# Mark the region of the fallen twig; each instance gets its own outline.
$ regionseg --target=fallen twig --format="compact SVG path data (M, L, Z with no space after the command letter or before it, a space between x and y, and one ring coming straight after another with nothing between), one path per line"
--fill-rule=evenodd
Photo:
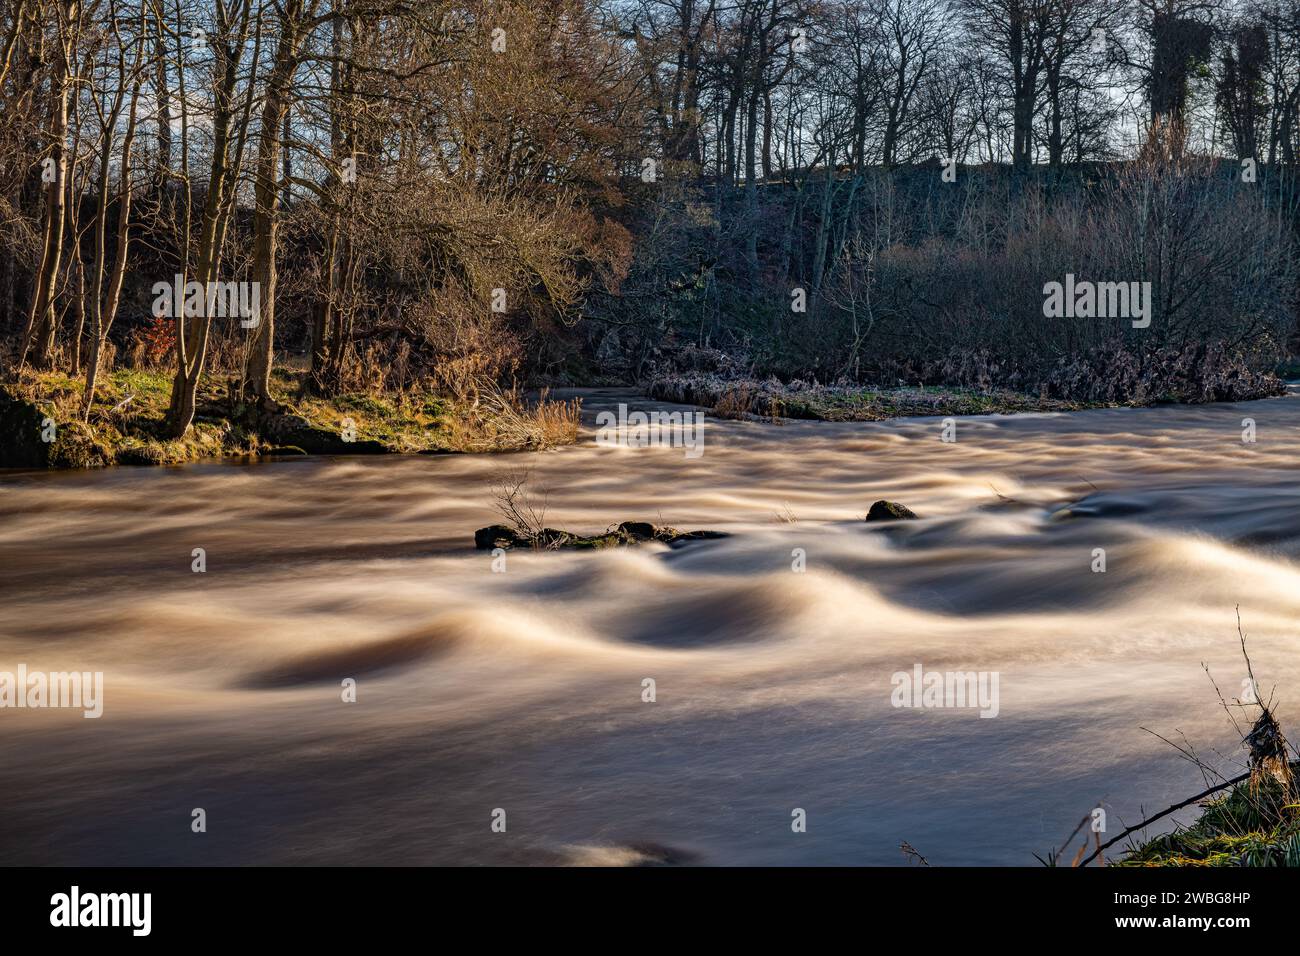
M906 858L917 861L924 866L930 866L927 859L923 856L907 841L900 842L900 849Z
M1208 796L1226 788L1249 779L1251 775L1249 771L1239 776L1205 790L1198 794L1179 803L1175 804L1129 828L1099 847L1078 865L1085 866L1108 848L1127 836L1170 814L1186 807Z

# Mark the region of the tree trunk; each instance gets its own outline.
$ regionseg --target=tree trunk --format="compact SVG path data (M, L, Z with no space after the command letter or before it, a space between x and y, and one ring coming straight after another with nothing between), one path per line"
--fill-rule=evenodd
M276 256L278 247L280 190L277 180L281 155L281 127L290 103L290 85L297 66L304 19L303 0L288 0L281 14L279 40L274 67L267 83L259 130L258 156L255 169L252 281L258 284L261 304L259 320L253 331L253 338L246 362L242 387L263 414L279 408L270 391L270 376L273 364L277 271Z
M55 297L62 260L64 232L66 217L68 160L67 156L68 106L69 90L74 58L71 46L75 43L77 4L74 0L65 0L60 5L59 14L65 26L59 48L59 55L51 81L50 166L53 173L52 181L48 183L41 259L37 274L36 288L20 353L20 365L25 364L30 354L36 368L47 368L52 364L57 326Z
M141 52L137 49L126 129L123 136L117 197L116 233L112 271L107 276L107 212L109 204L109 180L113 135L121 110L127 76L124 51L119 61L118 95L105 130L100 172L100 192L95 225L95 274L91 307L93 333L80 412L83 421L88 420L94 397L103 348L117 313L129 255L132 188L131 175L133 146L137 127L138 105L141 86Z
M202 217L200 242L195 277L205 290L217 276L221 261L221 252L231 212L239 169L242 163L252 105L252 90L245 102L240 130L232 152L230 143L234 112L234 95L238 80L240 60L222 55L223 71L213 118L213 144L208 191ZM177 317L177 370L174 378L165 432L172 437L183 437L192 422L196 407L197 389L204 370L211 318L204 311L186 321ZM250 22L245 8L234 49L242 49L248 35ZM220 25L223 33L233 28L229 23Z

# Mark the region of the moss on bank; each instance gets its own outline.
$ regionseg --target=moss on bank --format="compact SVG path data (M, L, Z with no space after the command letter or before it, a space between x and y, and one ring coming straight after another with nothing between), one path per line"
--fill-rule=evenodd
M119 464L174 464L208 458L283 454L434 453L536 449L575 442L578 431L578 404L543 400L529 407L514 393L478 402L459 401L425 393L349 394L331 398L301 397L302 373L278 369L273 380L273 392L284 408L275 416L256 416L231 395L226 381L205 379L200 389L193 424L185 436L177 440L163 433L172 381L168 372L122 369L102 376L87 422L81 421L80 405L84 382L60 372L25 372L20 380L0 384L0 467L83 468Z
M1273 866L1300 867L1300 805L1273 777L1260 777L1254 787L1247 781L1237 784L1225 796L1202 803L1203 812L1195 822L1141 844L1123 859L1112 861L1110 865L1148 867ZM1292 774L1300 774L1300 763L1292 763Z

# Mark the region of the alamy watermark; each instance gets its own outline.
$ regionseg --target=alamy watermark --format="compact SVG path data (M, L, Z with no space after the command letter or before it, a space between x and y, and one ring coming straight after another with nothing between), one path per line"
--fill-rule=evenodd
M1151 282L1093 282L1085 280L1076 281L1073 273L1068 273L1064 284L1056 281L1047 282L1043 287L1044 298L1043 315L1049 318L1131 318L1133 328L1146 328L1151 325Z
M151 292L155 297L152 309L153 315L158 318L190 318L194 317L239 318L241 327L247 329L255 328L260 323L260 282L229 282L215 281L204 284L191 280L187 282L182 274L175 274L172 282L159 281L153 285Z
M704 412L629 411L626 403L619 403L618 412L604 411L597 414L596 421L597 426L596 445L606 447L680 447L685 449L685 458L692 459L700 457L704 450Z
M56 893L51 898L50 926L58 928L99 927L129 927L135 937L148 936L151 931L151 910L152 894L147 892L99 893L83 892L78 885L72 885L68 893Z
M997 717L1000 708L999 697L1000 672L978 671L925 671L921 663L916 663L911 672L895 672L891 678L891 705L896 708L979 708L981 718Z
M28 671L25 663L19 664L16 672L0 671L0 708L82 708L84 718L99 718L103 712L103 672L54 672Z

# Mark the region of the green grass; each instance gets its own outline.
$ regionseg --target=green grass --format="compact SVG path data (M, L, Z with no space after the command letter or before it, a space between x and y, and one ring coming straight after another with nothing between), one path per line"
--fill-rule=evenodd
M1138 846L1127 857L1110 863L1119 866L1158 867L1263 866L1300 866L1300 807L1272 777L1264 777L1253 791L1248 781L1237 785L1223 797L1203 803L1201 816L1191 825L1152 839ZM1293 772L1300 772L1300 764L1292 764Z
M399 452L426 452L455 450L445 436L446 421L449 409L422 396L346 394L331 398L306 397L292 404L295 412L303 416L313 427L337 431L344 427L344 419L351 420L359 440L375 440Z
M79 420L84 381L58 371L25 371L22 379L1 386L7 393L34 406L57 422L60 437L50 455L51 467L83 468L109 464L173 464L206 458L261 455L277 446L257 433L252 414L230 395L226 377L205 376L198 392L194 422L183 439L170 438L163 429L172 387L172 373L162 370L118 369L100 377L88 422ZM516 396L487 408L424 392L346 394L327 398L302 395L303 372L278 368L272 377L272 393L287 414L299 416L311 427L338 435L350 421L359 441L377 441L393 452L498 451L552 446L577 440L577 408L550 401L525 409Z

